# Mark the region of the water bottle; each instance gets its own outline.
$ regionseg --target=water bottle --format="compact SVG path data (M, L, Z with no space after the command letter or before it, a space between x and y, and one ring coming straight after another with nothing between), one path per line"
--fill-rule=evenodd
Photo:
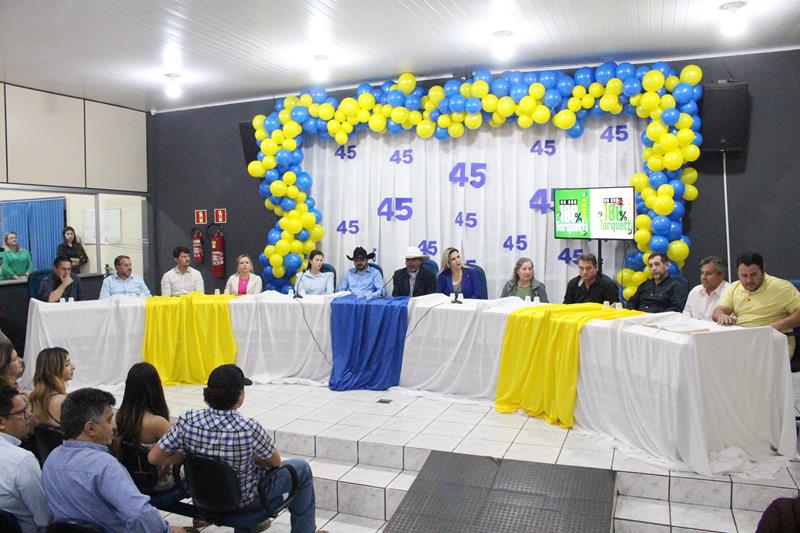
M526 295L524 299L524 302L527 304L531 303L531 299L530 295Z
M220 295L220 291L219 288L216 288L214 292L215 297L216 296Z
M59 303L65 303L66 301L67 300L63 297L62 296L59 300Z
M287 293L288 296L293 298L294 296L294 290L291 288L290 288Z
M623 308L622 303L618 301L618 302L615 303L615 307L617 311L621 311Z
M453 292L450 293L450 298L451 302L456 300L456 294Z
M534 305L535 304L539 304L541 303L540 298L539 296L535 296L533 300Z
M605 309L609 309L610 307L610 302L606 300L606 301L603 302L603 306Z
M70 303L74 303L75 299L74 301L74 297L69 297L68 302Z

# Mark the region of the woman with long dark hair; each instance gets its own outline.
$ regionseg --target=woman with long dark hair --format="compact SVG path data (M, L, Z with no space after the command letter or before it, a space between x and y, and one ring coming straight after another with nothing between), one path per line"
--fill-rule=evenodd
M119 442L125 441L141 445L148 448L155 444L170 428L169 412L159 374L154 366L144 361L133 365L129 370L125 384L125 389L122 402L116 414L117 436ZM162 491L168 489L174 484L169 466L159 470L159 481L154 491Z
M70 261L73 269L76 273L79 272L80 267L88 262L88 257L75 232L74 228L66 225L62 232L63 242L57 247L57 256L67 257Z
M44 348L38 355L33 380L33 390L29 397L33 414L38 423L61 427L61 406L66 397L66 382L72 379L75 369L70 359L66 349L58 347Z

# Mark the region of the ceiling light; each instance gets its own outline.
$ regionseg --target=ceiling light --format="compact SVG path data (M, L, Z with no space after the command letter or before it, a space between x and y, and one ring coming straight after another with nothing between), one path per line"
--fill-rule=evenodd
M310 74L311 77L314 82L320 83L328 81L330 74L330 70L328 62L328 56L323 54L313 55L313 63L311 67Z
M164 74L169 80L165 88L165 93L168 97L173 98L177 98L181 96L182 92L182 88L178 80L180 78L180 74L174 73Z
M492 33L492 37L494 38L494 43L492 47L493 54L498 61L507 61L514 55L514 47L512 39L513 32L508 30L499 30Z
M747 20L740 11L747 3L743 1L732 1L719 6L719 9L723 12L720 18L720 32L727 37L737 37L743 34L747 28Z

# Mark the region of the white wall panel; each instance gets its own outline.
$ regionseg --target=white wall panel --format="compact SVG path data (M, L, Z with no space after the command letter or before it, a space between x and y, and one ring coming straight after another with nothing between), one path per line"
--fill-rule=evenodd
M136 191L145 192L147 188L146 120L145 113L99 103L86 101L86 154L87 186L91 188Z
M6 182L7 180L6 142L5 123L5 96L4 89L5 85L0 83L0 182Z

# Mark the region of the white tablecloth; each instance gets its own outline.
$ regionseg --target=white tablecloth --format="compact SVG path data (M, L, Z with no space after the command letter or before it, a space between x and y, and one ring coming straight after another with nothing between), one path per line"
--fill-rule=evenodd
M108 299L65 303L48 303L32 299L29 307L25 348L25 370L21 382L24 387L30 388L35 370L36 357L43 348L59 346L67 349L76 368L73 379L69 384L70 390L83 387L94 387L100 385L112 385L124 382L129 367L142 360L143 335L145 322L145 300L141 297L118 295Z
M775 457L773 450L791 458L797 453L793 398L786 337L770 327L754 328L732 328L686 318L675 312L612 321L591 321L581 332L581 349L575 420L583 427L612 436L651 455L702 474L747 470L746 460L767 460ZM683 334L648 327L643 324L683 323L710 329L706 333Z

